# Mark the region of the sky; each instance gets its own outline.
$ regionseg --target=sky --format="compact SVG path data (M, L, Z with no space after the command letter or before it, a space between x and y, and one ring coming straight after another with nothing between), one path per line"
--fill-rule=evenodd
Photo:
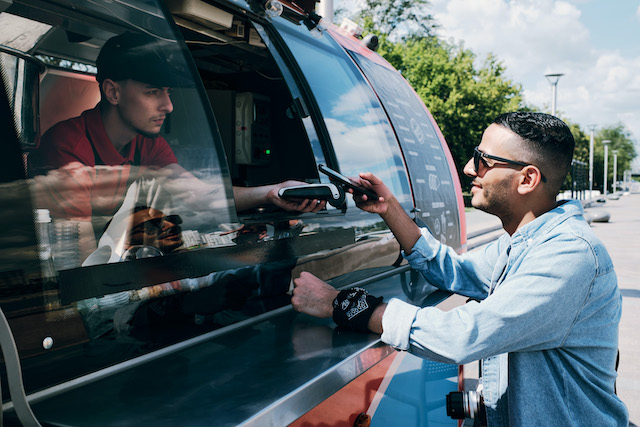
M622 123L630 133L640 156L640 0L430 0L429 12L433 15L438 26L436 34L447 40L464 43L464 47L474 52L481 62L491 52L506 66L505 77L521 85L526 103L549 112L552 104L552 87L544 74L563 73L557 84L556 111L559 116L579 125L587 134L593 124L599 128ZM344 7L354 0L334 0L335 8ZM634 162L634 170L640 170L640 158Z

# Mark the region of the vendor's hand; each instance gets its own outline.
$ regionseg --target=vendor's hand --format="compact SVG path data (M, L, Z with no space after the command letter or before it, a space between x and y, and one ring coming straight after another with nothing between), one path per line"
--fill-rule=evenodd
M279 208L289 211L295 211L305 213L311 212L314 213L323 209L326 205L326 201L314 199L306 199L298 201L296 200L289 200L281 198L278 193L281 188L303 185L307 183L293 180L289 180L275 185L268 191L267 196L269 202Z
M293 308L297 311L317 317L323 318L332 317L333 313L333 302L339 293L336 289L312 274L307 272L302 272L298 278L293 280L295 285L291 301Z
M360 173L359 178L354 179L352 180L364 187L372 190L379 196L378 199L369 199L366 195L360 194L354 194L354 201L359 208L367 212L383 215L386 213L389 207L389 203L394 197L392 193L386 185L381 180L371 173ZM353 190L348 190L353 194Z

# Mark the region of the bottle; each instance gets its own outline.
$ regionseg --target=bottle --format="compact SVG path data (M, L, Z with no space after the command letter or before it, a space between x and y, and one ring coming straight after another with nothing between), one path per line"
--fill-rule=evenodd
M56 274L53 262L51 242L52 224L49 210L45 209L36 209L36 227L38 242L38 250L43 280L45 282L53 280Z
M56 271L64 270L79 267L80 265L79 235L79 223L74 221L55 221L52 225L50 246L52 247L54 264Z

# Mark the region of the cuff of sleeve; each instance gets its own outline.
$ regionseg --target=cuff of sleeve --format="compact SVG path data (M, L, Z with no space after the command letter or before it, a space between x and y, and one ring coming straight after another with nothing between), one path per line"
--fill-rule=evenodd
M398 299L391 299L385 309L382 320L383 332L381 338L383 342L399 350L408 350L410 345L410 338L411 328L419 308L419 307L409 304Z
M437 254L440 247L440 242L435 239L426 228L421 228L421 236L414 245L409 255L407 255L403 250L403 256L410 262L414 259L423 258L429 260L433 259Z

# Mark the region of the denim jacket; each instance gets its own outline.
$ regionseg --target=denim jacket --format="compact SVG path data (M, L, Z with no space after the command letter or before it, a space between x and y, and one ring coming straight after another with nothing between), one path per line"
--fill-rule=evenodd
M615 367L622 302L612 262L603 244L597 239L584 219L580 202L571 201L560 205L517 230L512 236L506 234L480 251L460 255L433 238L426 229L406 259L436 287L477 299L445 313L434 307L419 308L396 299L390 300L383 317L383 341L400 350L408 350L420 356L442 362L460 364L482 359L483 392L489 426L527 425L561 426L628 426L628 413L625 406L614 393Z

